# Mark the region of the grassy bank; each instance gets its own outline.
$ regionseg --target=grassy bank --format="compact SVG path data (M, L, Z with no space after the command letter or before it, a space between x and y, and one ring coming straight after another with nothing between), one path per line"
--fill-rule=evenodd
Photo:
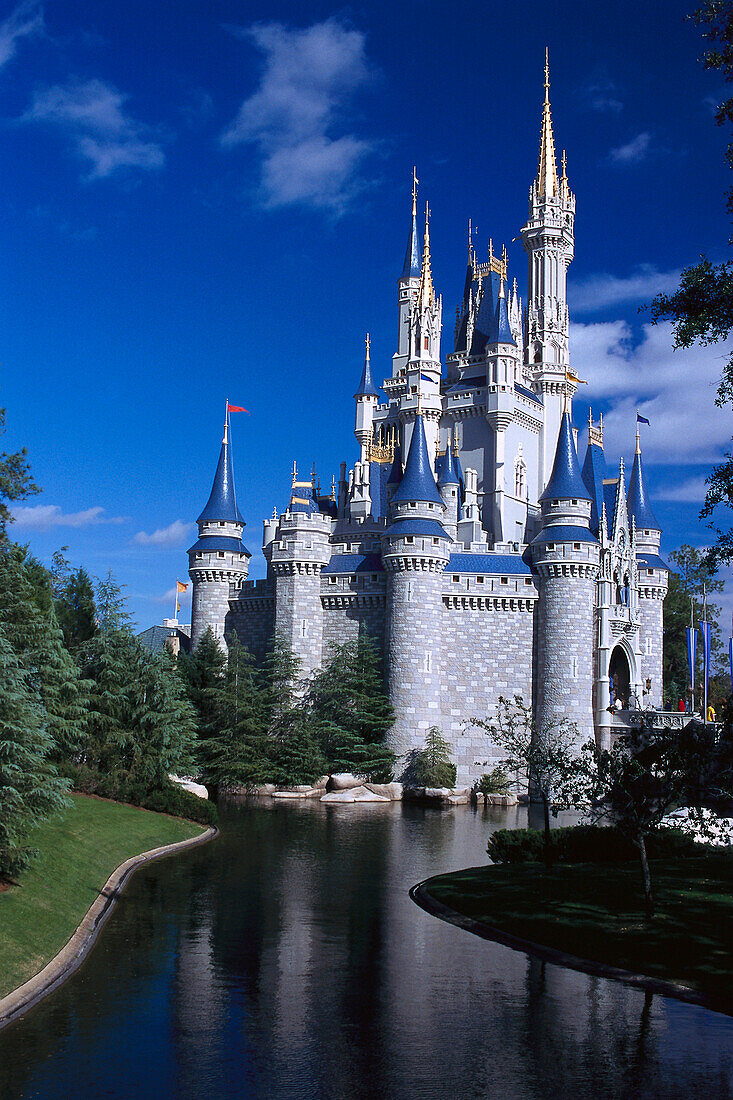
M637 864L590 864L560 865L549 873L537 864L506 865L475 868L434 878L427 885L428 892L437 900L464 915L511 935L585 959L688 986L733 1010L733 859L723 853L682 860L658 860L651 863L658 914L650 924L645 919Z
M176 818L105 800L75 795L72 808L37 827L30 841L42 853L19 878L19 884L0 892L0 998L41 969L66 943L113 870L128 858L159 846L180 841L201 834L202 827Z

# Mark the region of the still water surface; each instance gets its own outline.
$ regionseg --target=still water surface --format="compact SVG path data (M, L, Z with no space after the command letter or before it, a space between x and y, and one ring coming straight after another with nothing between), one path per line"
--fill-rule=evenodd
M27 1017L0 1034L0 1098L268 1098L526 1098L727 1098L733 1096L733 1018L548 965L445 924L420 910L408 897L409 886L432 874L484 863L488 832L497 827L523 824L526 811L460 808L442 812L401 805L347 806L241 800L224 807L220 840L143 869L133 878L88 960L71 980Z

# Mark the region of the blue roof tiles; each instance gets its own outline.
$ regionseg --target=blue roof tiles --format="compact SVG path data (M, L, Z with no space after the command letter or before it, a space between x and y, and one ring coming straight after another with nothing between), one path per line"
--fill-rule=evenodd
M589 443L587 448L582 471L583 481L591 497L592 502L590 524L591 530L597 533L600 527L600 520L604 496L604 487L603 482L606 475L605 455L601 446Z
M532 542L533 546L557 542L573 542L596 543L597 539L587 528L573 525L551 525L542 529Z
M500 293L497 303L494 330L494 342L508 344L516 346L516 342L512 333L509 321L507 303L504 294Z
M565 412L562 418L552 473L545 489L539 499L543 501L553 499L577 499L590 501L591 497L583 481L576 453L569 412Z
M452 541L440 522L428 518L417 517L401 519L394 522L387 528L386 533L387 537L400 537L417 535L442 538Z
M212 552L223 551L231 553L245 554L248 557L252 557L247 548L241 540L231 536L218 535L200 537L189 549L189 553L194 551L205 552Z
M417 219L416 212L412 214L411 226L401 278L404 279L414 277L420 278L421 273L421 246L419 232L417 226Z
M421 415L416 415L407 461L402 479L393 497L394 502L431 502L444 505L436 484L427 450L423 419Z
M453 454L451 443L449 442L446 452L441 461L438 473L438 487L451 484L460 485L460 477Z
M227 522L243 526L245 522L237 508L233 471L232 454L226 435L222 444L219 459L209 499L197 521L198 525L208 522Z
M379 398L379 392L373 380L369 357L367 353L364 364L358 389L353 397L368 396Z
M630 523L633 517L637 529L643 528L661 531L661 527L653 513L642 467L641 454L638 450L635 456L629 486L627 498L627 507Z
M477 554L469 553L453 553L450 558L445 572L468 573L501 574L531 575L531 569L520 554L513 555L494 553Z
M341 554L333 555L322 571L323 574L342 574L383 572L383 567L381 555L377 553L370 553L366 554Z

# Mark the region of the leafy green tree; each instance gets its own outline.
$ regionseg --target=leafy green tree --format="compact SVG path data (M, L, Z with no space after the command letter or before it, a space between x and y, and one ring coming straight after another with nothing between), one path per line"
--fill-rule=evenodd
M0 452L0 539L5 538L7 524L13 520L7 503L25 499L40 491L33 480L28 462L26 448L13 453ZM6 410L0 408L0 436L5 432Z
M394 754L383 745L385 734L394 722L394 711L384 690L379 651L373 641L366 635L358 639L334 646L327 666L313 676L308 686L305 702L313 732L332 771L352 771L376 781L389 781L392 777L395 759Z
M452 746L442 735L441 729L437 726L431 726L426 735L424 749L408 754L407 765L402 777L403 782L409 786L432 787L454 787L456 780L456 766L451 759Z
M77 666L65 648L50 596L50 583L48 574L36 560L28 555L27 548L6 542L0 549L0 618L6 637L23 667L27 672L45 712L45 726L54 744L53 753L55 758L71 757L81 750L85 738L87 685L80 676Z
M226 672L217 698L216 731L201 742L200 748L202 777L207 786L216 790L227 787L254 788L270 779L272 741L267 731L263 693L252 657L233 636L229 640Z
M500 696L496 717L487 719L472 719L472 724L484 729L504 755L499 765L530 793L531 798L541 804L544 818L544 846L546 867L552 867L553 855L550 816L573 805L578 797L578 733L576 725L565 718L548 723L540 728L536 721L531 707L526 705L522 697L516 694L511 700Z
M53 581L55 592L55 609L66 647L73 652L93 638L98 632L97 611L92 580L86 570L80 567L75 571L70 573L63 581Z
M733 259L714 264L703 254L699 262L682 270L678 289L671 294L658 294L651 304L652 322L672 321L675 348L687 348L694 344L711 345L727 338L733 329ZM721 74L726 83L733 83L733 4L728 0L708 0L690 16L701 29L707 46L701 59L704 68ZM701 516L708 517L717 539L710 552L710 561L727 562L733 561L733 528L721 527L713 517L721 506L727 524L733 501L733 454L728 453L722 463L714 466L708 481L708 490ZM733 353L727 353L715 401L720 407L733 403ZM718 106L715 117L718 125L733 124L733 97L727 97ZM727 145L726 156L729 167L733 169L733 140ZM733 187L727 191L727 208L733 215Z
M716 576L717 567L707 559L704 552L688 545L683 545L669 555L673 568L669 576L669 586L663 609L664 653L663 681L665 705L675 708L680 697L687 699L689 680L686 631L690 624L691 604L694 610L695 626L703 616L703 588L709 594L723 591L723 581ZM712 624L711 664L713 671L718 669L724 657L719 621L720 607L708 599L707 607L708 617ZM696 684L702 683L702 646L698 643L696 678Z
M215 735L218 731L222 705L222 695L224 690L227 659L225 652L209 626L194 649L190 654L181 653L178 658L180 671L187 691L188 697L194 709L199 739L203 740Z
M59 778L49 759L52 741L45 727L43 707L29 682L29 673L22 667L0 624L0 878L10 878L18 873L36 852L28 843L28 833L31 827L67 805L66 792L69 782Z

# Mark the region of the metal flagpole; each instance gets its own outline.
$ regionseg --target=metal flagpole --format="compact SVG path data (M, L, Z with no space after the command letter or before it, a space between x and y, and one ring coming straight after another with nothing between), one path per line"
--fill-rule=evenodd
M704 682L703 687L704 709L703 720L705 725L707 725L708 711L708 682L709 666L709 632L710 628L707 619L706 586L703 584L703 622L701 625L702 629L703 651L703 676Z
M173 618L177 621L177 616L179 607L178 602L178 578L176 578L176 582L174 598L174 614Z

